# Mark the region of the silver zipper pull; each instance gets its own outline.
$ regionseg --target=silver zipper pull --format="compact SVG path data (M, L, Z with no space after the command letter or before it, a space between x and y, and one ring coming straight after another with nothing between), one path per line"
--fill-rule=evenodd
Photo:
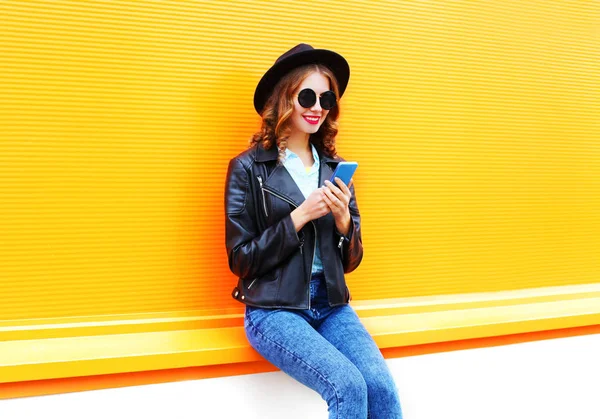
M249 284L248 288L249 290L258 278L256 278Z
M343 243L344 238L345 237L341 236L338 244L338 248L342 249L341 248Z
M303 248L304 242L302 239L300 246L300 253L303 254Z
M263 201L263 206L266 218L267 216L268 218L268 213L267 209L266 202L263 185L262 178L261 176L257 176L260 185Z

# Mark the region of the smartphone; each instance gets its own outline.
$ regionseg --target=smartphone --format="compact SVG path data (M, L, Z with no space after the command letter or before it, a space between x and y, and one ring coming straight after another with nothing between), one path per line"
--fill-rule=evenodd
M329 180L332 183L337 186L337 184L335 181L335 177L340 178L346 185L348 185L358 166L358 162L339 162L333 174Z

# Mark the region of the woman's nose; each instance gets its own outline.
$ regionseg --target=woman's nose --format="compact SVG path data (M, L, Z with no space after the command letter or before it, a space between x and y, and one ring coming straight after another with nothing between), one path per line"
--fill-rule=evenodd
M314 105L310 108L312 112L313 111L322 111L322 109L320 105L320 100L318 97Z

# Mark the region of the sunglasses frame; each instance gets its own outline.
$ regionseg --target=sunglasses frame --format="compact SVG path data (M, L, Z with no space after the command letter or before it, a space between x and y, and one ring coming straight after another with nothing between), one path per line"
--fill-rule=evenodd
M316 92L310 88L305 88L300 91L296 96L300 105L301 106L307 109L313 107L317 100ZM320 105L322 109L329 110L333 109L337 104L337 98L335 94L331 89L322 93L318 96ZM313 98L311 98L312 103L308 106L306 106L300 102L300 96L304 91L308 91L312 92ZM327 95L329 96L333 95L334 103L330 108L326 108L323 103L323 95ZM314 97L314 102L313 100Z

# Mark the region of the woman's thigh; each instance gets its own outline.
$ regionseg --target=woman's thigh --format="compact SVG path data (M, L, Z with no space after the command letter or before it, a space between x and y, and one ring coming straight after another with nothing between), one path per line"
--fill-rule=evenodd
M328 404L331 417L367 417L367 387L362 375L355 365L314 329L303 315L293 310L252 308L247 310L245 318L245 331L251 346L267 360L298 381L318 392Z
M349 304L344 306L334 307L319 326L318 332L358 368L367 383L368 391L370 417L402 418L398 390L386 361L374 340L361 321L354 309Z

